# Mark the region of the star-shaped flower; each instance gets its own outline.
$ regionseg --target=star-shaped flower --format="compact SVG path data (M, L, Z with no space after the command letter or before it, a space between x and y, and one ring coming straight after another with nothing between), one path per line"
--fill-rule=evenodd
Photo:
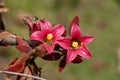
M61 39L58 41L60 46L61 46L66 49L67 49L67 63L69 63L73 61L78 55L84 58L91 58L92 56L90 52L86 46L86 44L90 43L93 39L93 36L84 36L81 32L79 27L77 23L80 21L75 21L80 19L77 17L75 17L72 22L71 24L70 31L70 37L65 38Z
M61 37L64 33L65 32L65 28L60 24L59 24L55 26L52 25L49 21L45 20L40 20L40 25L41 31L35 31L34 34L33 32L31 36L31 40L37 40L43 43L44 46L48 52L50 54L53 50L55 46L56 43L57 45L57 41L60 37L61 39Z

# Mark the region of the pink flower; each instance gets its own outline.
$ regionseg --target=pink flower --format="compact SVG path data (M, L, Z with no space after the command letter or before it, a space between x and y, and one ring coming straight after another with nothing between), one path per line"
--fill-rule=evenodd
M64 34L65 30L65 28L60 24L57 25L53 27L49 21L45 20L41 20L40 23L41 31L35 31L31 36L31 40L37 40L43 43L44 46L48 52L50 54L53 50L55 46L56 43L57 45L57 40Z
M93 36L84 36L81 32L79 27L77 23L79 22L75 20L79 20L80 19L75 19L79 17L75 17L72 22L71 24L70 33L70 37L65 38L61 39L58 41L60 46L61 46L66 49L67 49L67 63L69 63L73 61L78 55L84 58L91 58L92 56L90 52L86 46L86 44L90 43L93 39Z

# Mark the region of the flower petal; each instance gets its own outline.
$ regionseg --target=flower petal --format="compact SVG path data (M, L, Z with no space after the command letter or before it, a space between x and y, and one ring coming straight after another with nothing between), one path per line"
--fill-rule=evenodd
M78 25L74 24L72 24L70 33L71 37L75 37L76 38L80 37L82 34Z
M57 43L62 47L66 49L70 48L70 40L72 40L68 37L69 38L65 38L57 40Z
M61 35L64 37L66 37L67 33L67 30L65 29L64 33Z
M92 41L94 37L92 36L84 36L79 40L82 40L80 41L84 43L82 44L87 44L91 42Z
M40 29L40 27L35 23L34 23L32 28L34 28L32 30L33 32L41 30Z
M59 67L59 72L63 72L61 71L65 68L66 64L66 61L64 57L60 62Z
M75 16L72 21L71 24L71 25L75 23L75 24L79 26L79 17L77 16Z
M52 28L52 25L49 21L45 20L40 20L40 26L42 31L47 30Z
M58 60L61 58L61 54L57 53L50 53L52 54L48 54L42 57L42 59L53 61Z
M73 50L69 49L67 55L67 63L69 63L74 60L77 55L75 50Z
M48 45L47 43L44 43L44 45L46 49L48 52L49 55L54 49L55 45L53 42L52 45Z
M60 37L60 35L61 37L64 32L65 32L65 28L60 24L56 25L53 29L52 34L53 32L54 36L56 39Z
M71 62L77 64L82 62L81 56L77 55L77 57Z
M35 40L42 41L43 37L43 36L42 32L38 31L37 31L33 33L32 33L30 38L31 40Z
M86 46L83 46L82 48L78 50L77 54L84 58L91 58L92 56L89 50L88 50Z

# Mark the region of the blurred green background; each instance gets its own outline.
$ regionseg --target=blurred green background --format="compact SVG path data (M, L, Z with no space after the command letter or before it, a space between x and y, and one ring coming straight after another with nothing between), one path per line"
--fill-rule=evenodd
M62 73L58 73L58 65L59 65L58 61L51 62L42 60L39 58L36 59L37 64L41 67L42 67L42 77L47 79L48 80L120 80L119 68L120 68L119 64L120 60L118 56L118 53L120 49L120 0L4 0L7 7L8 7L9 11L7 14L4 14L4 21L6 26L6 30L15 34L21 36L25 38L29 38L28 32L28 28L27 26L23 24L22 17L25 16L36 16L42 19L44 18L50 21L55 24L62 23L68 30L71 20L72 22L73 17L77 15L78 16L80 17L80 25L81 31L85 34L95 35L94 36L94 41L90 44L88 46L91 51L93 56L92 59L84 59L82 63L80 64L70 64L66 66ZM0 52L4 58L1 58L2 63L0 63L0 68L7 65L9 61L7 60L10 60L22 54L19 51L12 47L0 47Z

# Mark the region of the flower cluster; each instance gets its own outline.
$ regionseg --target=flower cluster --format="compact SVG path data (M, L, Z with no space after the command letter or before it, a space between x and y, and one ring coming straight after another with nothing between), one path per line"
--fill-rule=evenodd
M27 18L23 21L29 26L30 34L30 40L34 42L37 41L39 41L39 45L37 45L38 51L37 55L41 57L43 58L42 59L54 61L52 60L59 60L60 58L59 71L61 72L65 66L66 64L73 63L80 63L82 62L82 58L91 58L92 56L90 52L86 46L88 44L93 40L93 36L89 36L83 35L81 31L80 32L79 23L79 18L77 15L72 21L70 25L70 31L69 29L70 35L69 37L66 37L66 31L67 31L62 24L59 24L55 25L51 24L48 20L44 20L46 19L32 21L31 19ZM41 55L41 54L45 54L42 56ZM41 46L42 44L42 48L41 50ZM44 50L46 51L41 51Z

